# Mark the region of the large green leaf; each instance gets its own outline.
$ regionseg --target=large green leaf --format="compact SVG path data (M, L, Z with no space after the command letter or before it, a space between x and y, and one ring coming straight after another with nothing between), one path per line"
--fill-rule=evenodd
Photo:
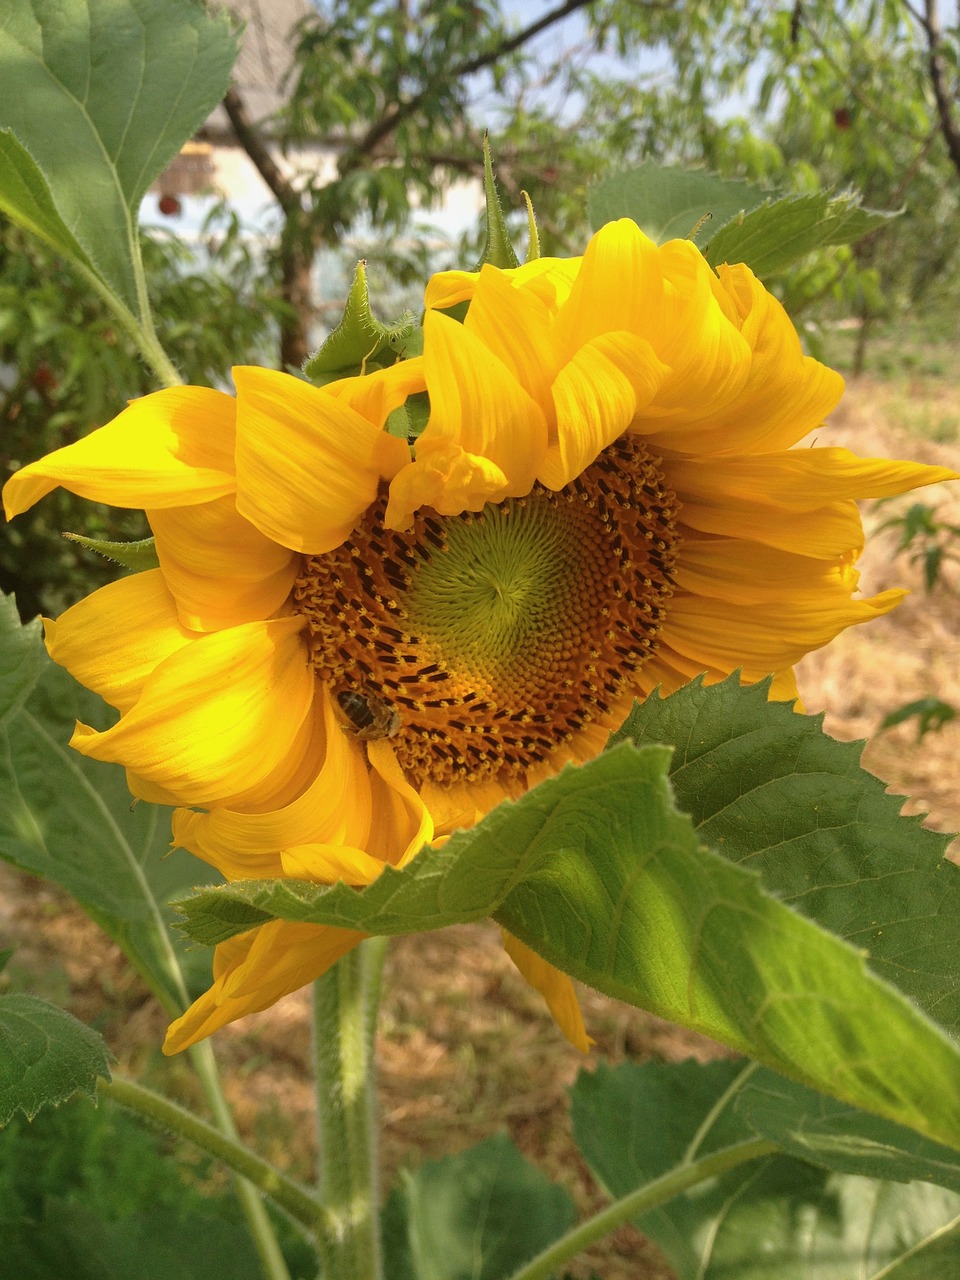
M823 1170L788 1156L770 1156L733 1169L637 1219L637 1226L664 1250L681 1280L866 1280L916 1280L960 1274L960 1197L953 1191L920 1183L905 1185ZM650 1063L581 1073L571 1095L574 1136L593 1173L613 1197L620 1198L677 1167L742 1142L753 1134L747 1119L735 1105L739 1082L748 1074L739 1063L665 1065Z
M0 728L0 856L22 869L51 879L66 889L119 944L169 1010L181 1010L185 996L162 909L168 899L210 876L206 867L181 851L170 854L169 810L150 805L131 806L123 769L86 760L66 745L76 719L105 726L105 709L99 699L80 688L67 674L44 657L43 674L27 703ZM0 653L8 642L16 644L16 627L0 625ZM205 959L195 953L195 960L210 971Z
M382 933L406 933L490 915L552 963L600 990L699 1030L810 1086L960 1148L960 1053L895 990L867 971L860 953L797 914L763 889L758 878L701 847L688 817L675 809L665 775L671 753L664 747L618 748L544 783L513 804L502 805L474 830L454 834L441 849L426 849L403 871L388 870L364 892L292 881L237 883L202 893L182 904L189 933L200 941L215 942L276 917ZM754 698L755 713L763 720L767 704Z
M44 1105L58 1105L79 1092L95 1100L98 1078L109 1078L109 1051L101 1036L61 1009L30 996L13 994L0 998L0 1128L19 1110L30 1120Z
M384 1216L386 1280L409 1280L413 1277L434 1280L501 1280L566 1232L573 1224L577 1215L570 1197L525 1160L508 1137L501 1134L455 1156L425 1163L414 1173L405 1174L399 1188L393 1192Z
M44 662L44 653L41 640L42 630L40 622L36 619L21 628L14 595L0 595L0 715L0 724L10 714L16 711L26 699L40 675Z
M634 169L605 178L588 193L588 215L594 229L623 216L630 218L652 239L660 244L674 238L692 238L702 244L734 218L763 204L767 197L765 192L747 183L727 180L705 171L673 168L647 162Z
M943 858L948 838L923 828L920 818L899 816L902 799L887 793L881 781L860 767L861 745L836 741L822 732L821 718L798 715L786 703L768 704L765 684L741 688L735 676L710 688L696 681L666 699L653 695L635 709L618 735L638 743L663 742L676 747L669 771L679 807L692 815L699 838L726 858L759 872L765 886L805 915L862 950L871 969L901 989L931 1017L950 1031L960 1031L960 868Z
M794 1156L831 1169L874 1178L904 1182L914 1180L932 1182L960 1194L960 1154L882 1118L851 1108L762 1068L752 1073L736 1097L736 1112L756 1135L769 1139Z
M0 131L0 208L94 273L134 316L145 319L146 306L139 264L137 209L148 186L201 124L226 91L237 43L224 14L212 16L195 0L5 0L0 9Z

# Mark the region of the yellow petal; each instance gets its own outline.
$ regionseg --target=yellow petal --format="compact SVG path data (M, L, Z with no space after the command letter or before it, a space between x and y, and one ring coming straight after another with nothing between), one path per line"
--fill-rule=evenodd
M561 309L554 326L554 340L563 356L568 360L584 345L601 334L613 331L624 331L647 337L649 332L662 332L661 315L664 303L663 280L658 247L628 218L605 224L590 240L568 297Z
M433 820L436 837L445 836L458 829L469 829L475 825L503 800L513 798L510 791L500 782L488 781L464 782L441 785L426 779L421 787L420 792Z
M409 527L415 511L426 505L442 515L456 515L465 510L478 511L489 502L500 502L507 494L509 482L502 470L486 458L465 452L454 444L446 448L437 447L425 458L417 460L403 468L391 484L384 522L388 528L403 530Z
M724 601L693 596L676 597L669 603L667 621L663 630L663 641L693 662L728 673L741 666L748 682L763 678L766 674L790 667L808 652L824 645L849 626L869 621L895 608L907 593L899 590L889 590L865 600L824 599L820 601L780 602L774 607L741 607Z
M85 755L122 764L142 783L134 793L153 800L156 787L179 803L190 805L242 804L261 795L265 787L278 785L279 776L298 767L304 746L301 730L309 730L314 681L299 634L303 618L282 619L243 626L203 636L168 657L145 682L138 703L113 727L101 733L79 724L70 744Z
M53 660L123 713L138 701L144 682L161 663L196 639L180 625L174 600L167 589L159 568L122 578L93 593L63 613L57 621L44 620L47 648Z
M235 403L232 397L206 387L180 387L160 391L135 401L114 420L80 440L20 469L5 485L3 495L7 519L12 519L59 485L80 496L120 507L155 508L205 502L232 492L236 488L233 462Z
M475 294L463 326L481 342L511 374L513 378L549 416L552 409L551 386L560 362L550 336L551 315L545 302L531 291L515 288L508 273L486 265L480 273Z
M387 864L361 849L342 845L309 844L284 849L281 856L282 872L285 877L327 884L331 884L342 881L352 886L367 886L378 878Z
M744 502L772 507L780 511L809 512L841 499L859 499L892 496L917 487L958 478L958 473L948 468L887 459L861 458L844 448L809 448L732 457L712 458L706 464L699 459L671 458L666 465L669 482L682 502L701 502L734 506Z
M640 404L646 404L654 397L663 380L665 370L646 341L625 333L608 333L581 347L560 371L552 388L556 411L556 439L549 446L537 477L549 489L560 490L595 461L599 453L625 432Z
M354 931L280 921L275 921L218 945L216 951L214 985L168 1028L163 1050L167 1056L179 1052L235 1020L268 1007L285 995L313 982L363 939L363 935Z
M373 819L367 847L375 857L398 866L404 865L434 838L433 821L420 795L407 781L397 761L393 748L387 739L370 741L367 745L367 753L371 769L370 779Z
M752 542L789 551L804 552L815 558L835 561L853 553L859 554L863 546L863 532L858 508L853 500L827 504L818 510L802 512L778 510L761 501L744 501L730 505L722 503L709 504L688 500L683 503L680 514L680 523L694 530Z
M324 391L366 418L370 423L379 428L391 413L403 403L409 395L426 389L422 356L398 362L386 370L350 378L340 379L323 387Z
M719 538L701 541L688 538L683 541L681 556L673 572L675 583L686 593L708 598L724 599L739 605L815 602L837 594L848 599L857 587L858 574L849 561L823 560L744 540Z
M449 471L449 459L466 457L486 460L490 473L504 476L503 490L490 494L484 501L499 501L508 496L523 496L529 492L547 447L547 427L543 409L532 399L507 368L473 333L441 313L428 312L424 321L426 377L431 406L429 423L415 445L417 463L430 467L435 457L443 460L440 466ZM456 502L448 490L446 507Z
M372 816L372 802L368 772L362 749L354 735L342 733L329 690L321 685L316 693L324 727L315 774L303 792L282 808L243 813L223 806L205 814L180 809L173 817L174 841L218 868L228 879L249 878L280 873L280 852L289 847L316 844L367 847ZM275 869L269 872L258 870L263 864Z
M148 512L163 575L175 598L182 624L196 631L211 631L269 617L285 602L299 569L299 556L265 536L238 513L233 495L212 502Z
M505 950L527 982L543 996L554 1019L569 1043L585 1054L594 1042L586 1032L574 987L569 977L544 960L518 939L504 930L502 934Z
M288 374L242 366L232 371L237 388L237 510L270 539L300 553L319 554L340 546L376 495L380 480L392 477L410 458L406 443L387 434L333 392L315 387Z

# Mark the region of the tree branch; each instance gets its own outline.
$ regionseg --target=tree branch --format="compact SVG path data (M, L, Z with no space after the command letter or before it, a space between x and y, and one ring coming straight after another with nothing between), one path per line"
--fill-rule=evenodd
M956 104L956 94L951 95L947 88L947 68L942 53L942 38L936 0L925 0L925 10L922 24L927 37L929 74L935 97L940 127L952 164L960 177L960 125L955 114Z
M248 115L244 101L235 86L231 85L224 96L223 105L238 141L283 209L287 211L300 206L300 197L298 192L277 166L262 136Z
M564 4L549 12L514 35L506 38L485 52L445 70L443 74L444 81L457 81L495 63L499 59L512 52L549 27L574 12L587 6L593 0L567 0ZM375 121L341 164L341 174L359 166L385 137L394 132L401 122L416 111L433 90L432 82L408 99L396 102L386 109L379 119Z

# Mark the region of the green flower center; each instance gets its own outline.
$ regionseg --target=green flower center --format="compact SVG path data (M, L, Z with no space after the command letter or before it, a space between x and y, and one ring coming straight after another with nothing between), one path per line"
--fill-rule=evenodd
M348 540L329 555L305 557L293 594L294 606L308 618L307 646L317 677L329 683L360 737L391 736L399 762L413 784L492 778L514 784L590 722L606 722L613 703L631 691L634 674L655 650L679 542L675 527L677 501L665 485L657 463L632 437L623 437L603 452L583 474L557 493L536 484L529 495L450 518L419 510L409 531L398 532L384 528L385 493L367 512Z

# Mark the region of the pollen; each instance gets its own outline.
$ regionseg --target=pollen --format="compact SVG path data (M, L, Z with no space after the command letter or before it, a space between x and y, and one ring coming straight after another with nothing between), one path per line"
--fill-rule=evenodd
M655 650L672 588L671 574L679 549L677 499L664 482L659 461L634 437L624 436L603 451L591 466L559 492L535 485L528 495L449 518L421 508L410 529L399 532L384 527L385 489L344 543L332 553L304 557L293 591L293 606L306 617L309 657L317 676L340 695L347 690L383 703L399 715L399 728L391 742L411 784L489 779L515 783L591 722L601 721Z

